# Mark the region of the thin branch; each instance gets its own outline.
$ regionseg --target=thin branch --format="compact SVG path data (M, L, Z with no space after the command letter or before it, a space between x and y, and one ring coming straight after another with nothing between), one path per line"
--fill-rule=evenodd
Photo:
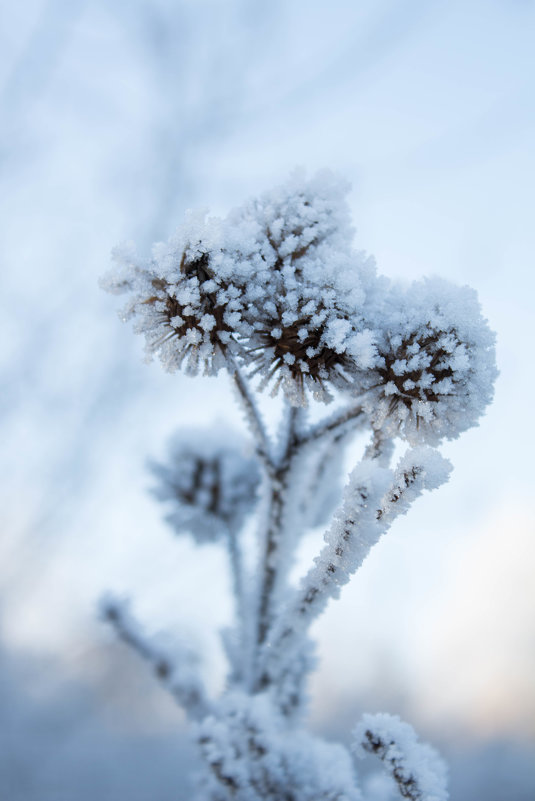
M271 598L277 572L275 555L279 546L283 522L283 516L289 466L285 466L278 470L270 483L270 490L269 505L267 515L267 522L259 568L260 584L257 635L256 640L259 645L264 642L269 626Z
M371 460L375 460L383 467L388 467L394 450L394 443L392 439L385 436L380 429L374 429L371 440L366 447L364 454L364 459Z
M267 520L263 537L263 549L260 557L259 574L260 588L259 592L256 631L256 649L261 647L273 622L276 589L282 581L281 566L281 559L285 551L285 529L284 522L294 461L299 451L298 438L298 429L303 411L297 407L287 406L283 429L280 435L276 467L269 477L269 503L267 513Z
M102 618L110 624L120 639L128 645L153 667L155 674L192 720L200 720L210 712L210 706L203 686L198 676L197 664L198 660L192 652L184 649L181 654L182 663L177 665L159 648L148 640L140 630L137 622L131 615L124 602L111 598L102 601Z
M327 435L343 427L355 428L367 422L367 417L362 407L358 405L351 405L325 419L309 429L306 433L298 435L297 439L298 445L303 445L318 441Z
M268 675L273 670L278 673L280 663L284 663L284 671L293 658L295 644L302 639L311 623L324 609L329 599L338 595L340 586L348 581L350 576L358 567L382 533L383 526L378 525L376 512L387 489L391 474L372 464L366 473L362 465L353 472L344 494L344 501L325 537L326 543L313 566L302 580L299 589L295 591L293 599L279 617L270 635L265 655L269 662Z
M302 407L286 406L282 433L280 437L281 452L280 452L277 464L281 468L288 466L290 461L293 457L300 446L299 431L302 426L302 422L304 418L305 411Z
M389 528L396 517L405 513L413 501L426 489L434 489L447 480L452 465L437 452L425 446L408 452L400 461L396 472L381 467L375 462L365 459L354 469L344 493L344 500L325 536L326 543L312 567L303 579L292 600L278 618L267 640L262 661L262 684L267 685L284 677L299 645L313 620L323 611L329 599L338 597L341 588L359 568L372 548Z
M449 478L452 468L451 462L431 447L421 446L410 450L401 458L396 468L392 484L382 501L380 508L376 512L377 520L390 527L396 518L405 514L414 501L426 490L433 490L446 483Z
M354 730L355 743L354 748L358 756L373 754L381 760L387 773L393 778L402 797L411 801L448 801L449 795L447 788L447 771L442 759L436 751L425 743L420 743L414 730L409 724L403 722L396 716L384 714L372 715L366 714Z
M234 626L222 632L224 645L231 667L231 672L229 676L229 681L234 684L242 683L244 672L251 661L244 656L244 650L250 639L250 627L249 610L247 606L244 589L244 568L238 533L234 530L229 529L227 540L229 562L235 606L235 621Z
M271 454L271 443L257 405L250 392L245 379L235 359L232 360L233 369L232 378L245 413L246 420L256 443L258 456L268 471L273 470L273 462Z
M309 449L314 451L302 490L300 494L300 505L301 513L312 527L323 525L330 521L334 509L337 503L339 486L342 482L344 471L344 451L354 433L349 427L345 426L332 433L315 447ZM332 490L336 485L336 495ZM329 490L326 496L325 492L326 486Z

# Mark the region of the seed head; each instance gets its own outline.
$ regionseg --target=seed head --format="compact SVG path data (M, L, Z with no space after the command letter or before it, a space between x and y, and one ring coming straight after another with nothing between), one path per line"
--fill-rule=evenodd
M352 232L346 198L347 186L326 172L308 180L300 173L296 173L286 183L233 211L226 220L228 253L237 267L246 276L244 318L251 328L243 342L244 357L262 377L261 388L271 384L274 395L281 386L291 405L305 405L307 388L317 400L328 401L331 397L331 389L345 386L358 363L354 349L354 336L362 331L363 279L373 272L372 264L362 255L351 251Z
M438 279L428 279L414 284L404 290L394 286L383 299L378 315L382 322L376 341L379 357L377 366L361 377L368 385L365 402L374 426L391 435L398 434L413 443L424 441L434 445L444 438L452 439L475 424L492 397L493 385L496 374L493 343L494 337L481 315L475 292L467 287L457 287Z
M151 469L158 482L153 491L157 498L170 505L170 513L166 518L176 533L190 532L199 543L215 541L229 531L239 529L245 517L255 505L260 478L257 460L244 454L246 445L235 432L222 430L220 425L211 429L190 429L177 432L170 443L168 460L165 464L151 463Z
M145 335L147 356L158 354L166 369L173 372L185 364L187 373L196 374L202 366L206 374L215 374L226 362L228 351L236 347L236 336L240 328L240 290L219 271L222 255L219 243L219 226L216 220L205 221L203 216L191 216L186 223L168 243L155 246L152 260L147 264L141 263L129 249L120 249L114 254L120 268L105 284L106 288L116 292L131 292L131 299L123 313L123 319L134 318L134 330Z

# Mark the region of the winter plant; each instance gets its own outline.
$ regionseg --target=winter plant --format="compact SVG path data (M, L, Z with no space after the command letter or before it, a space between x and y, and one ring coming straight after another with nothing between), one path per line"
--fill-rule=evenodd
M492 334L481 314L475 291L434 278L400 286L376 274L373 259L353 250L345 184L324 172L310 179L297 172L282 186L246 203L221 220L191 213L168 243L155 245L150 261L140 260L129 246L116 251L117 270L105 279L106 289L130 295L123 319L133 319L135 332L144 333L148 357L157 354L166 370L213 376L225 369L234 384L249 430L250 442L222 429L178 432L172 441L167 463L154 465L155 494L168 508L167 519L176 535L190 534L199 544L217 542L227 549L235 599L235 620L223 637L229 668L225 691L219 699L208 698L201 679L198 656L185 644L168 655L141 631L124 603L108 599L103 612L119 636L148 661L190 718L205 769L200 781L199 798L214 801L351 801L362 799L350 751L312 736L304 727L307 677L314 666L314 652L308 629L361 565L372 547L422 493L446 483L452 466L435 447L475 425L491 398L496 373ZM392 715L365 715L354 731L354 755L374 754L392 779L393 792L411 801L445 801L448 797L444 764L432 748L419 742L412 728ZM326 525L323 548L296 586L289 577L295 551L305 530ZM270 436L258 407L258 393L266 389L280 398L281 416L277 437ZM369 442L341 492L344 451L359 431L369 433ZM254 512L258 516L254 558L246 549L244 532ZM308 416L313 412L335 399L335 411L313 423ZM395 467L390 466L396 440L408 445ZM386 797L370 782L365 801Z

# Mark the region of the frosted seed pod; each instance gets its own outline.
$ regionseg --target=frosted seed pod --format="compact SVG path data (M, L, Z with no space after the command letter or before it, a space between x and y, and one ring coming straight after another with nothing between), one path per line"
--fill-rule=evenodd
M412 443L425 442L436 444L444 438L452 439L475 424L493 397L493 386L497 373L495 364L494 337L481 313L476 293L468 287L458 287L440 279L425 279L402 289L394 286L381 303L381 326L378 330L376 344L380 358L377 366L361 376L362 384L357 391L365 391L364 402L374 427L390 435L398 434Z
M365 296L363 277L368 281L373 270L370 260L351 250L353 231L349 222L349 209L346 201L347 185L325 171L308 180L303 173L296 172L282 185L234 210L226 219L226 252L233 260L237 271L243 270L247 301L243 316L250 324L252 332L243 340L244 358L262 378L260 388L271 386L273 395L281 388L291 405L306 405L308 391L316 399L325 402L330 401L332 389L347 387L357 364L351 349L351 337L362 328L362 312Z
M155 496L169 505L170 512L166 518L176 533L190 532L199 543L214 541L227 533L229 529L237 530L254 507L261 476L256 459L246 456L246 444L235 431L222 430L219 426L209 429L189 429L177 432L170 442L168 460L165 464L153 463L150 468L158 483L153 490Z
M149 358L157 354L165 368L172 372L184 367L188 374L197 374L202 367L206 374L216 374L225 363L229 351L236 349L236 336L240 330L241 308L238 299L242 293L232 286L228 276L220 273L222 254L220 243L220 226L218 220L205 220L203 214L189 216L168 243L155 246L152 259L146 264L137 260L128 249L116 249L114 256L118 270L103 282L105 287L115 292L131 292L131 299L124 313L125 319L133 318L135 332L145 334L146 352ZM232 295L232 311L227 310Z

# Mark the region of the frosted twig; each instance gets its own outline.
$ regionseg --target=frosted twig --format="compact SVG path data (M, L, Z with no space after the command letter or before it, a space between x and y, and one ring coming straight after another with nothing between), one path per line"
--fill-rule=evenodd
M388 437L379 429L374 429L371 440L366 447L364 454L364 459L375 460L383 467L388 467L390 463L391 457L394 450L394 444L393 439Z
M228 541L229 561L231 571L234 595L237 603L237 612L239 617L241 617L243 603L244 599L243 590L243 569L242 556L239 542L237 532L229 529L227 541Z
M436 489L447 481L452 469L451 463L436 450L427 446L419 446L408 451L400 460L395 470L393 482L376 513L377 520L390 526L395 518L406 513L413 502L423 491Z
M240 645L241 649L245 649L245 644L248 638L248 614L244 592L244 582L242 554L237 532L229 529L227 541L230 567L235 605L235 628L232 630ZM224 640L227 654L232 665L232 679L234 683L241 681L244 669L244 662L242 650L236 648L236 644L232 644L231 640ZM229 636L228 631L225 636Z
M223 702L224 715L209 717L198 725L196 736L203 757L210 769L211 777L205 785L209 799L227 801L341 801L361 801L361 796L355 785L353 764L348 752L340 746L322 741L299 729L287 729L286 722L272 705L267 694L248 695L232 690Z
M341 588L361 565L371 549L391 525L396 517L406 512L410 504L426 489L436 488L448 478L451 466L436 450L421 446L410 451L401 459L395 472L386 469L369 460L363 460L352 473L344 493L344 500L325 536L326 543L312 567L303 579L293 599L279 616L269 637L264 652L263 684L268 684L284 675L293 657L295 646L302 638L313 620L323 611L329 599L338 597Z
M150 642L139 629L139 624L132 616L124 602L111 598L105 598L101 605L103 619L111 625L120 639L127 644L152 666L156 675L192 720L199 720L206 716L210 710L204 687L199 678L197 666L198 658L191 650L183 649L179 656L182 662L177 665L156 645Z
M420 743L414 730L410 725L401 721L399 717L386 714L371 715L366 713L353 732L355 740L354 749L358 756L363 757L366 753L375 755L382 761L386 771L394 780L401 796L412 801L448 801L449 795L447 788L447 773L445 765L436 751L425 743Z
M257 446L257 453L267 471L270 472L273 468L273 461L271 453L271 444L263 421L256 403L252 397L246 382L235 360L232 360L232 378L245 413L245 417Z
M312 620L323 611L329 598L338 595L340 586L348 581L350 573L355 571L382 532L383 526L378 525L376 513L391 478L390 472L367 462L354 470L344 494L344 501L325 537L326 543L314 565L303 579L291 602L280 614L268 639L264 655L266 663L262 682L266 685L284 673L292 660L296 641L301 640Z
M280 446L280 454L277 467L269 478L269 490L270 494L268 512L259 569L260 585L256 641L260 646L264 641L270 625L272 596L277 574L277 551L280 547L283 534L283 523L284 507L292 463L292 459L296 452L296 425L299 415L298 410L294 407L288 407L285 429Z
M343 427L356 428L365 424L368 420L366 415L362 407L358 405L351 405L325 419L312 427L305 433L298 435L297 440L299 445L306 444L320 440L325 436Z
M345 450L354 433L349 426L342 426L317 443L314 442L304 446L302 450L303 468L302 472L304 479L300 488L300 514L305 518L307 526L321 526L330 522L333 513L339 502L340 488L344 475L344 458Z

